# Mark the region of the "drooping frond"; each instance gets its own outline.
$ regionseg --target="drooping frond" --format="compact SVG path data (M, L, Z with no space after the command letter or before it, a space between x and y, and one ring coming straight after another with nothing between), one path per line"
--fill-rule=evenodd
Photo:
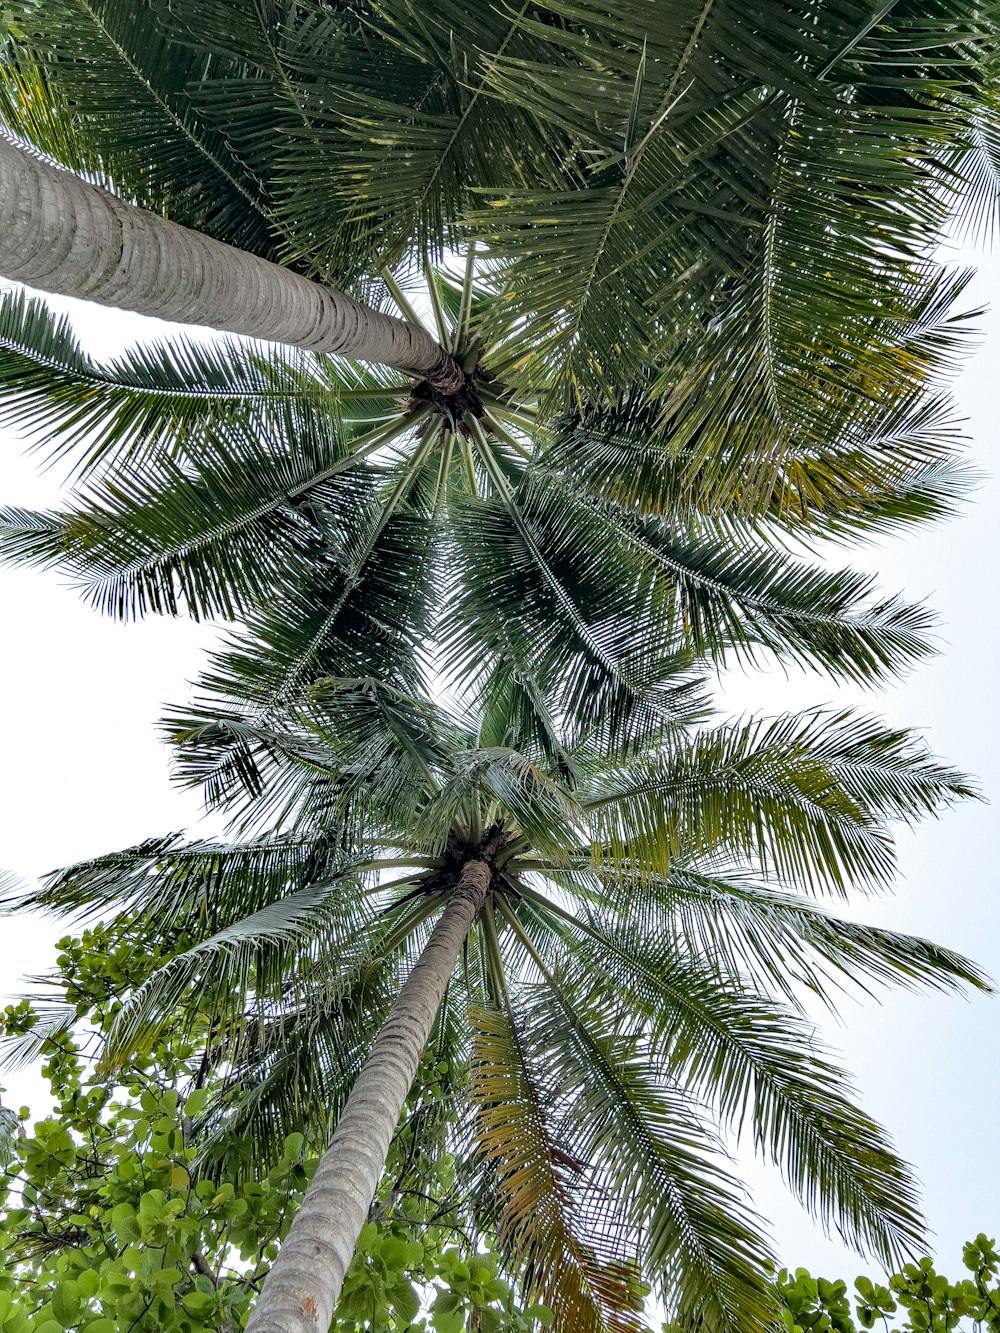
M134 925L142 920L166 933L186 933L197 925L213 932L308 885L334 883L355 866L329 833L314 829L291 835L268 834L246 842L182 841L178 833L152 839L135 847L89 859L47 876L41 886L6 895L1 906L23 910L43 909L85 919L109 913L128 915Z
M4 1171L15 1155L17 1141L24 1133L18 1114L9 1108L0 1104L0 1171Z
M432 620L437 575L433 520L415 511L386 514L379 503L368 503L345 515L349 528L330 565L317 567L296 587L287 588L281 602L246 616L246 629L229 637L223 649L214 654L199 686L210 695L265 710L298 698L314 682L330 677L375 677L409 693L419 692L420 670L418 664L419 628Z
M343 815L337 799L341 779L326 747L304 727L285 719L272 722L233 708L220 707L214 700L210 705L171 709L162 726L174 750L175 773L182 784L201 787L209 809L224 809L239 822L242 831L288 826L337 828Z
M820 569L763 546L750 535L730 530L723 538L713 533L687 534L668 522L645 520L635 539L673 584L677 606L676 614L693 651L724 666L728 654L754 662L759 645L780 658L867 686L897 674L929 652L928 631L934 620L927 610L896 597L877 597L874 578L848 570Z
M35 1020L24 1034L12 1035L6 1032L0 1040L0 1073L13 1073L35 1062L51 1051L51 1043L69 1034L77 1021L76 1005L63 1001L40 1000L35 999L32 1008Z
M344 538L345 515L372 503L373 478L360 466L349 472L352 453L331 419L318 416L288 432L296 446L290 451L285 433L273 437L257 423L230 422L222 432L205 432L189 443L189 459L181 462L164 455L92 478L75 508L45 516L0 510L0 551L8 560L63 569L97 607L121 620L152 613L231 619L279 598L325 567L336 569Z
M297 988L302 972L308 977L328 950L336 956L343 940L357 934L371 910L347 883L338 881L310 885L289 893L257 911L199 939L161 965L126 999L108 1034L103 1057L110 1067L134 1052L151 1052L165 1020L182 1008L204 1012L217 1019L222 1034L238 1033L240 1022L228 1017L241 998L252 992L258 1004L278 1004Z
M781 370L761 366L761 350L753 342L753 317L735 306L720 327L710 331L705 349L695 354L694 334L676 360L666 362L652 395L659 409L661 434L684 459L685 471L714 507L731 506L751 513L772 512L785 526L823 529L827 511L863 517L873 495L877 499L920 461L954 452L956 429L954 411L934 383L952 366L966 326L966 315L952 310L970 276L919 263L890 291L874 257L869 257L871 290L863 302L856 329L843 337L839 296L831 302L826 347L788 348ZM806 341L817 342L810 320L807 296L797 319ZM709 367L701 374L684 362L695 355L706 355ZM774 380L789 380L779 402ZM822 357L822 368L809 372L813 354Z
M475 1110L476 1146L499 1212L500 1239L516 1259L529 1294L559 1311L561 1321L581 1333L638 1333L641 1327L637 1277L631 1255L622 1247L615 1224L616 1205L591 1186L584 1164L575 1162L563 1147L547 1108L558 1099L559 1089L540 1069L530 1067L519 1021L511 1014L474 1007L468 1014L474 1042L468 1095Z
M541 527L566 533L566 545L598 550L616 575L622 606L632 594L635 616L654 615L672 629L675 645L724 665L728 654L753 662L761 647L787 660L861 683L873 683L900 670L929 651L927 632L932 620L926 611L896 598L876 598L873 578L847 570L828 570L805 563L736 518L693 520L686 512L640 517L629 510L580 493L572 484L550 474L532 484L524 507Z
M233 807L244 799L257 822L266 817L284 824L289 819L310 829L319 821L345 838L348 820L363 838L372 826L390 835L411 825L425 801L439 789L439 770L447 771L453 749L468 739L454 721L434 705L373 678L322 677L310 689L297 715L287 713L272 723L217 708L175 710L167 722L168 733L177 750L178 773L186 783L203 786L209 804Z
M948 990L965 985L989 991L991 984L981 969L969 959L929 940L839 917L816 902L758 882L754 876L732 869L674 862L668 879L630 886L631 903L621 903L627 919L630 912L638 930L667 930L675 946L708 958L715 957L730 976L748 975L794 1002L802 985L835 1009L836 995L829 986L843 980L866 990L874 985ZM603 888L612 903L624 898L623 890L607 879Z
M612 916L618 929L663 939L677 954L713 960L720 976L745 977L751 985L782 997L783 1001L801 1009L804 994L821 999L834 1013L849 984L868 994L877 986L949 991L966 985L990 993L991 981L971 959L928 940L839 917L810 899L762 884L753 876L731 868L674 862L669 877L602 875L589 868L546 867L543 882L519 878L516 886L554 933L573 939L594 929L605 931Z
M813 1025L773 998L754 992L741 977L719 977L713 959L678 955L669 937L622 931L610 920L593 924L572 949L574 965L566 984L576 1012L580 1011L579 995L591 987L599 1008L616 1010L621 995L627 992L633 1022L673 1076L718 1107L725 1123L738 1129L749 1126L756 1150L780 1166L791 1189L814 1216L892 1264L923 1235L912 1178L878 1125L848 1100L849 1079L818 1042Z

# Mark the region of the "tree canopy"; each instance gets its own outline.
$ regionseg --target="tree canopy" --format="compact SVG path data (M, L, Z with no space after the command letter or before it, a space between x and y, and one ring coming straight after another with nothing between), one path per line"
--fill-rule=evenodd
M920 1232L911 1179L803 1018L802 988L829 997L832 981L987 986L974 965L942 947L828 915L813 898L888 887L893 873L892 825L932 814L974 789L912 735L853 712L717 722L705 687L726 664L778 661L871 687L907 670L931 650L931 616L818 553L949 513L967 483L944 377L962 344L964 277L938 262L941 230L960 208L974 225L992 217L997 197L996 14L977 1L580 0L462 5L441 0L22 0L5 12L0 78L3 160L25 183L4 233L14 275L54 273L78 240L92 265L70 264L75 295L135 286L140 309L160 293L215 292L222 326L248 332L268 292L348 312L356 361L271 344L174 338L98 363L38 298L0 297L0 412L68 469L70 493L55 511L0 510L0 556L62 571L113 617L183 614L230 623L190 703L166 720L180 775L230 818L231 843L159 838L58 873L20 905L92 912L145 956L117 978L102 1057L109 1071L197 1035L220 1082L190 1121L206 1182L296 1169L289 1133L320 1147L439 909L446 916L473 861L487 894L434 1022L428 1067L463 1113L447 1122L411 1105L406 1131L452 1159L477 1228L496 1239L498 1260L575 1332L630 1333L647 1276L687 1325L749 1333L779 1317L762 1229L719 1150L718 1129L744 1122L809 1210L892 1263ZM184 1251L178 1269L219 1312L219 1269ZM185 1211L162 1183L146 1193L152 1237ZM379 359L377 328L424 352ZM225 1282L233 1308L247 1296L245 1273ZM71 1027L73 1008L51 1016L50 1040ZM497 1287L498 1319L522 1319Z

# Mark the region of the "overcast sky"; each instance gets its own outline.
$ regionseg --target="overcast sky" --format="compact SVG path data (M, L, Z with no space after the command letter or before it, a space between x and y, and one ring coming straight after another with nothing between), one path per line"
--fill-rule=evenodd
M188 622L153 619L124 626L101 619L52 575L0 569L0 622L5 628L2 673L4 711L0 773L0 866L26 877L172 829L193 829L200 812L197 797L172 787L155 728L164 703L185 701L212 631ZM864 1106L886 1124L923 1183L926 1213L942 1263L957 1271L962 1242L980 1231L1000 1231L1000 1167L998 1031L1000 1000L891 996L881 1002L850 1003L839 1026L827 1020L824 1035L853 1068ZM904 683L875 697L837 690L817 675L727 678L722 705L736 711L772 712L830 702L859 703L897 722L923 729L937 753L978 777L988 796L1000 794L1000 692L996 683L1000 627L1000 484L989 476L961 520L890 545L842 557L878 572L885 589L929 600L941 617L942 654ZM1000 979L1000 932L997 925L997 817L995 807L970 804L902 839L898 893L855 910L872 922L919 933L969 953ZM750 1164L746 1171L755 1204L772 1222L782 1261L850 1277L862 1267L840 1244L826 1240L784 1193L776 1177ZM957 383L960 404L980 470L993 473L1000 364L1000 315L983 319L984 341ZM21 974L46 970L60 928L47 920L14 918L0 928L0 993L16 995ZM17 438L0 434L0 502L43 507L56 499L58 475L42 475ZM89 353L108 357L135 338L161 335L167 326L133 316L60 301L73 315ZM37 1073L7 1076L6 1104L44 1106ZM1000 259L982 263L970 300L1000 305Z

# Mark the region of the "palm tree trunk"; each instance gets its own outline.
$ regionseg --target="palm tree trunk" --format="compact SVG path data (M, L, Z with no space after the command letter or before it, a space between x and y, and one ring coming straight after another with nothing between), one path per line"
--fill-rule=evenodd
M402 989L354 1085L334 1133L268 1277L246 1328L249 1333L327 1333L344 1278L386 1160L390 1142L460 950L487 896L492 872L485 860L469 860L421 956Z
M364 306L339 291L319 285L276 264L234 248L127 203L14 144L0 133L0 275L36 288L183 323L201 325L319 352L333 353L418 373L443 394L456 393L464 384L464 374L450 355L422 328Z

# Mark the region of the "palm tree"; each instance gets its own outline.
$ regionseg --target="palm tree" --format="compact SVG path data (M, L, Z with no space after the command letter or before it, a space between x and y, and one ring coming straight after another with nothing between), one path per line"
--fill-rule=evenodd
M8 273L273 340L374 361L367 369L262 346L169 344L96 366L39 304L8 297L2 311L2 391L10 418L76 450L77 493L59 514L4 512L0 544L9 557L68 568L98 605L118 615L184 611L240 624L201 682L204 705L178 724L193 772L220 803L245 794L244 821L322 821L352 784L287 717L315 708L330 678L376 678L376 697L411 698L441 673L506 720L500 732L565 795L574 842L538 843L510 778L495 798L547 876L596 912L614 883L668 885L681 855L702 856L729 837L671 825L657 787L587 810L602 764L625 774L692 706L675 673L692 654L716 662L771 653L867 683L886 677L926 652L927 617L847 571L818 570L786 549L917 521L948 508L959 484L945 402L932 388L955 343L951 305L961 287L929 259L984 112L980 78L994 35L976 8L758 5L751 7L576 0L508 9L434 4L204 0L27 0L0 66L0 115L17 143L0 148L2 179L21 183L2 252ZM666 1271L683 1307L750 1328L764 1319L739 1223L714 1237L733 1261L718 1270L678 1244ZM505 1211L513 1138L498 1153L493 1188L510 1246L537 1286L579 1313L582 1249L563 1231L578 1268L545 1254L520 1198ZM537 942L502 979L477 934L484 973L482 1070L504 1042L524 1062L530 1037L497 985L566 983ZM864 879L883 840L859 852L844 831L814 832L825 875ZM504 949L525 951L535 929L526 897L496 897L493 862L510 847L485 853ZM871 968L970 973L967 966L910 945L861 947ZM843 828L915 808L837 777ZM438 873L452 833L482 851L471 805L427 835ZM590 1304L593 1326L626 1298L619 1268ZM792 838L775 869L808 878L811 853ZM649 821L649 839L600 822L623 810ZM418 330L417 282L424 281L434 335ZM650 1059L640 1007L635 1049L612 1064ZM418 781L405 804L407 820L430 799ZM481 1132L501 1132L484 1092ZM162 283L127 276L155 260ZM600 1169L631 1183L621 1158ZM476 896L449 938L464 938ZM539 1084L510 1082L523 1104ZM115 198L51 165L112 187ZM574 1192L556 1168L551 1190Z
M988 153L962 178L954 169L972 143L989 144L993 23L972 0L942 13L929 4L872 12L869 5L762 4L746 12L690 0L555 0L468 12L450 0L437 0L418 16L409 0L340 3L221 0L23 0L0 70L0 117L19 143L117 190L118 202L5 143L0 154L6 200L2 272L49 289L422 371L447 396L461 387L454 361L411 327L292 276L353 287L376 304L399 296L391 271L477 243L502 301L482 331L485 364L520 399L554 383L558 402L606 401L653 370L653 396L709 450L743 434L754 449L809 426L822 435L828 399L859 383L857 357L864 356L866 392L897 372L883 341L922 299L932 250L957 190L989 195Z
M971 5L966 19L772 8L752 17L644 1L608 9L596 0L467 15L445 0L417 19L408 0L295 6L117 0L27 0L0 65L0 116L36 157L8 145L2 159L27 182L10 254L34 280L76 237L43 203L62 192L159 245L202 248L237 267L209 284L240 302L252 270L280 322L309 279L334 280L407 316L407 348L390 364L424 366L423 381L245 345L202 349L180 342L96 367L40 306L7 297L0 320L7 419L83 445L79 501L57 516L4 511L0 542L7 557L68 567L99 605L123 617L152 610L236 619L242 627L202 686L266 720L323 675L369 675L413 692L427 663L466 679L513 671L541 720L549 707L641 718L658 708L658 682L679 649L715 659L771 652L871 683L926 652L927 617L849 572L821 573L788 555L787 544L863 534L942 513L961 487L946 403L932 386L955 348L952 305L962 286L928 259L958 179L955 163L984 114L979 85L993 30ZM414 284L422 271L436 334L419 341L428 358L445 349L464 370L461 390L450 392L415 350ZM116 186L124 204L50 167L43 157ZM447 277L448 247L465 253L460 281ZM400 329L357 316L374 338ZM571 698L553 698L555 679L573 681ZM170 215L167 225L135 210L141 204ZM174 254L163 273L191 269Z
M892 873L892 822L910 822L969 792L960 776L932 760L919 740L857 715L825 713L695 728L679 721L618 749L603 736L562 728L561 763L533 738L504 688L477 719L417 701L370 680L325 680L287 731L254 738L259 762L282 771L293 822L232 845L159 839L64 870L20 903L68 912L120 912L120 928L140 954L146 940L174 939L175 955L122 1001L105 1056L111 1064L149 1046L184 1007L217 1034L213 1058L230 1064L230 1090L201 1123L208 1156L227 1156L233 1170L303 1123L321 1147L333 1122L336 1132L265 1286L249 1327L286 1333L326 1326L427 1038L465 1104L454 1142L473 1217L496 1227L510 1263L566 1329L639 1329L641 1277L649 1277L682 1319L723 1330L772 1327L764 1224L748 1208L711 1126L753 1125L753 1140L811 1212L889 1261L920 1233L911 1180L878 1127L845 1096L846 1077L819 1045L801 1007L805 990L828 994L831 979L922 986L986 985L973 964L928 942L836 918L814 903L814 895L885 886ZM200 724L186 730L185 762L195 775L225 736ZM677 717L693 717L685 677L676 679ZM242 768L249 800L262 791L259 770Z
M926 655L931 618L924 609L878 593L870 577L813 563L803 543L876 532L946 511L964 481L949 438L937 434L945 409L933 394L908 384L888 412L865 404L825 453L788 456L774 474L767 505L747 513L742 496L664 446L642 401L577 417L558 431L528 429L529 418L487 401L482 419L444 420L413 395L395 412L408 387L384 373L234 344L201 346L182 340L135 351L111 366L94 364L42 303L10 294L0 302L0 408L6 421L37 433L54 456L75 454L76 487L60 512L0 509L0 553L10 561L62 568L97 607L123 620L153 612L237 622L199 686L211 713L220 700L262 726L326 675L370 675L411 693L425 688L429 670L471 683L511 673L543 731L552 710L621 727L631 717L639 727L670 703L661 686L680 652L724 664L777 658L870 686ZM941 365L953 344L939 310L899 336L900 365ZM465 292L434 279L459 319Z

